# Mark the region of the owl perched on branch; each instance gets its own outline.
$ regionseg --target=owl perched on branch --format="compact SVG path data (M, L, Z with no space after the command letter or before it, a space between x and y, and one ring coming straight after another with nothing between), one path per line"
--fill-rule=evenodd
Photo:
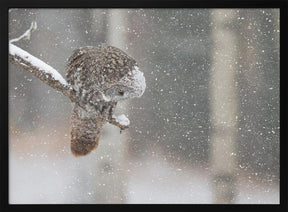
M76 156L82 156L89 153L98 146L99 139L102 128L107 121L111 123L116 119L113 113L118 101L130 98L139 97L143 94L146 86L145 79L142 72L138 68L136 61L121 50L115 47L102 45L98 47L83 47L75 50L69 59L66 67L67 71L67 81L72 87L76 93L77 102L74 103L71 120L72 124L71 139L71 151Z

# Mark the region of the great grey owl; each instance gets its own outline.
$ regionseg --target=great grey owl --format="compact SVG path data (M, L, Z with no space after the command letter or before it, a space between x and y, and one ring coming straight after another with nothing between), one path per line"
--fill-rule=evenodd
M107 121L112 119L114 109L118 101L135 97L140 97L144 92L146 85L143 73L139 71L136 61L121 50L115 47L102 45L98 47L84 47L74 50L72 56L68 59L68 63L66 67L67 72L66 75L68 83L76 90L77 102L73 104L73 109L71 119L72 124L71 139L71 151L76 156L81 156L86 155L98 146L99 139L102 128Z

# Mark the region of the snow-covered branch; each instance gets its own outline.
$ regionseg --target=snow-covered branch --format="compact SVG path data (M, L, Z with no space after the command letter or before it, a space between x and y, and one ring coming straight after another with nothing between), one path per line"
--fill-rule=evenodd
M71 101L75 102L76 100L76 96L74 91L73 93L73 89L66 81L61 75L61 74L52 67L36 57L35 57L26 51L23 50L10 42L9 45L9 61L18 66L22 67L22 68L41 80L41 81L55 89L63 93L63 94L71 99Z
M124 115L117 116L113 115L112 114L112 119L110 119L109 123L114 125L118 127L122 130L125 130L129 128L128 125L129 127L130 122L128 118Z
M14 64L22 68L36 77L46 84L60 92L69 98L73 102L77 104L81 107L85 109L85 105L83 105L82 101L79 101L76 95L76 91L72 87L62 76L58 71L38 58L29 53L13 44L11 42L16 42L25 39L29 39L31 35L31 32L35 30L37 26L36 22L33 22L28 30L22 35L17 38L13 39L9 41L9 61ZM107 119L107 122L118 127L122 130L128 129L129 121L126 117L126 122L123 122L123 119L116 119L116 117L112 117L114 118Z

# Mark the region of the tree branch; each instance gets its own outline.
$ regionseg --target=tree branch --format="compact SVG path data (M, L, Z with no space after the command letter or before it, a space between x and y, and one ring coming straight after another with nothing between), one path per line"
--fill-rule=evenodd
M9 43L9 61L16 65L21 67L25 70L41 80L41 81L64 94L66 96L73 102L77 101L74 89L71 87L61 75L60 73L53 68L39 59L35 57L29 53L25 51L11 43Z
M11 43L19 41L23 39L28 39L29 41L32 32L36 30L37 28L37 24L36 22L32 22L30 28L23 34L17 38L13 39L12 39L8 42Z
M81 107L85 109L85 105L79 101L76 95L76 91L72 87L62 76L59 72L52 67L41 60L13 44L11 42L16 42L25 39L29 39L31 35L31 32L35 30L37 26L35 21L34 25L33 22L29 29L22 35L17 38L13 39L9 41L9 61L14 64L22 68L36 77L49 86L60 92L69 98L73 102L77 104ZM117 120L114 118L107 118L107 122L120 128L120 130L124 130L129 128L127 123L121 123L121 120Z
M111 124L116 126L120 128L120 133L123 130L125 130L129 128L129 126L128 126L130 123L129 119L124 115L121 115L117 117L117 116L112 115L112 117L108 122Z

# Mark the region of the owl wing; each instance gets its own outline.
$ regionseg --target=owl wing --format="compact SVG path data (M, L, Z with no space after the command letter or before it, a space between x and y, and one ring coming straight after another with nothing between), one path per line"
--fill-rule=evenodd
M94 59L99 54L97 50L93 47L89 46L85 47L82 47L75 50L74 50L72 54L69 58L67 62L66 71L67 71L66 75L67 81L69 84L74 85L75 81L75 76L74 76L77 71L77 67L81 67L85 69L85 64L89 66L91 58L91 52L95 53L94 54Z
M93 149L97 148L101 131L103 127L104 123L98 116L90 117L91 115L86 111L82 108L75 104L73 108L71 119L72 123L71 138L71 149L72 153L76 156L82 156L86 155L92 151Z

